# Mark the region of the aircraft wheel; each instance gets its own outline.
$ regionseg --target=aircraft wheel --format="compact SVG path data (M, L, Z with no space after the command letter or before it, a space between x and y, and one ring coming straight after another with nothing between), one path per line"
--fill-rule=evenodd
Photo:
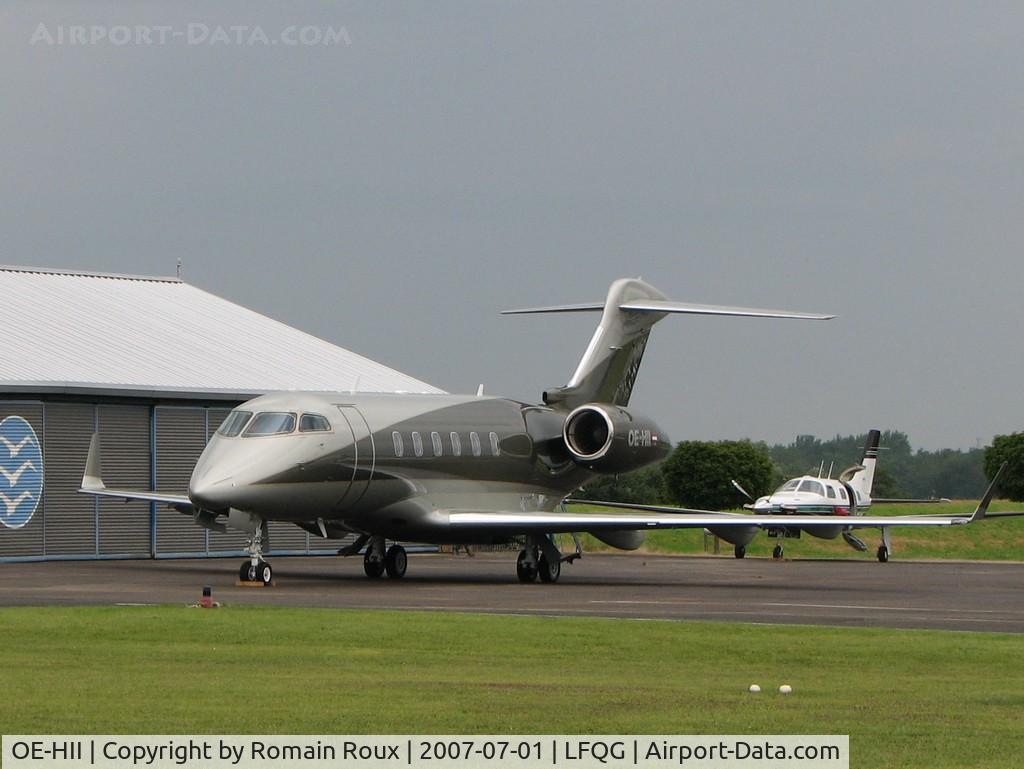
M388 550L386 554L384 564L388 577L395 579L399 579L405 576L407 565L407 554L404 548L399 545L392 545Z
M524 550L518 555L516 568L519 581L525 583L532 583L537 579L538 573L537 564L526 564L526 551Z
M545 583L552 583L557 582L560 576L561 564L560 560L550 563L545 555L542 555L538 562L538 573L541 581Z
M273 574L271 566L266 562L260 561L256 568L256 579L253 581L260 581L265 585L269 585L272 581Z
M385 564L383 560L372 558L372 550L368 550L364 557L364 571L367 577L374 578L378 578L382 576L385 570Z
M239 569L239 581L246 582L255 580L255 572L250 561L248 560L242 562ZM250 576L250 572L252 569L252 576Z
M877 551L877 558L879 562L883 563L888 562L889 558L889 549L884 545L880 545Z
M741 545L736 545L734 548L734 552L735 558L740 559L744 558L746 554L746 550L745 546Z
M772 557L777 560L782 559L784 554L783 547L780 545L776 545L772 553Z

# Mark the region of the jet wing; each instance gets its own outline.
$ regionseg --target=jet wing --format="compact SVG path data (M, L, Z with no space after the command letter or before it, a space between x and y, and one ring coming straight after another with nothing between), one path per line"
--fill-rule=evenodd
M92 437L81 486L78 492L95 496L118 498L126 501L149 501L168 505L183 513L191 514L195 512L194 506L187 495L166 493L157 491L108 488L102 479L99 433L95 433Z
M558 533L578 531L670 529L674 528L781 527L848 526L852 528L878 528L896 526L921 526L925 527L966 525L985 519L999 479L1005 468L1005 463L997 473L973 514L876 516L796 515L758 515L712 511L655 505L635 505L627 503L566 500L566 505L594 505L626 511L621 513L588 512L580 513L558 512L477 512L454 510L448 512L450 526L457 527L488 529L519 533ZM1006 517L1024 514L1023 512L995 513L990 517Z

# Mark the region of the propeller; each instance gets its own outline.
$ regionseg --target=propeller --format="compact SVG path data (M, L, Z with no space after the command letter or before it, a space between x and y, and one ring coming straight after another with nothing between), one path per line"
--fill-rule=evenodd
M733 478L731 481L732 486L740 493L752 502L756 499L750 494Z

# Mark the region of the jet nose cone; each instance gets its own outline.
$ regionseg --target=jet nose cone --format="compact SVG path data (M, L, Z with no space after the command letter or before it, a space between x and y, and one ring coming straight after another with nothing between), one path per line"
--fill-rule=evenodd
M193 477L189 486L189 496L193 503L204 510L225 510L231 507L232 493L235 487L230 478L213 481L207 478L199 478Z

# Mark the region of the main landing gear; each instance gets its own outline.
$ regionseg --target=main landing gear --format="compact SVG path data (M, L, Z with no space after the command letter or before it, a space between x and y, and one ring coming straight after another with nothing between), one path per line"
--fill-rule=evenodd
M772 554L772 558L776 560L781 560L784 556L784 550L782 544L777 544L774 548Z
M376 579L381 577L386 573L391 579L399 579L405 576L408 562L406 550L400 545L394 544L384 552L385 542L383 536L372 536L364 554L364 571L367 577Z
M888 562L891 551L891 542L888 528L884 527L881 529L882 537L882 542L878 548L876 553L878 561L882 563Z
M260 521L246 543L246 550L250 557L239 566L239 578L240 582L259 583L266 585L272 584L273 572L270 564L265 561L262 554L264 539L269 543L269 534L266 521Z
M519 581L523 583L533 583L539 578L542 583L556 583L560 576L562 562L571 563L583 555L578 537L573 533L576 551L564 557L549 535L531 535L527 538L526 545L517 558L516 571Z
M734 548L734 555L736 559L743 559L746 554L746 547L743 545L736 545Z

